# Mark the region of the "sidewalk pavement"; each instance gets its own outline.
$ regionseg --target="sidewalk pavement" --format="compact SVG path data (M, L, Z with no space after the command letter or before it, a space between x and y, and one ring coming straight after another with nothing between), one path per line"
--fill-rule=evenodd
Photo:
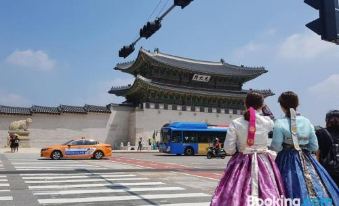
M156 150L142 150L141 152L136 150L113 150L112 153L157 153L160 151ZM19 146L19 150L18 153L39 153L40 155L41 148L20 148ZM0 148L0 153L11 153L11 152L10 148Z

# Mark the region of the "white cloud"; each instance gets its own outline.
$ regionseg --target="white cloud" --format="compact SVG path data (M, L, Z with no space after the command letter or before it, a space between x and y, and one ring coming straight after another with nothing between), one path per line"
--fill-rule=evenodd
M268 103L275 114L281 114L280 107L277 103L277 99L280 93L287 90L292 90L298 93L301 102L299 108L304 115L308 117L316 124L323 124L324 114L331 109L339 108L339 75L338 71L339 59L339 47L334 44L323 41L318 35L308 32L303 32L296 34L292 34L285 36L278 32L268 30L265 34L273 34L268 38L260 36L253 39L246 44L233 51L232 56L228 59L237 60L239 64L252 65L263 65L268 69L268 73L255 80L246 83L245 87L258 88L270 88L277 94L273 97L268 99ZM320 81L321 76L324 80Z
M277 29L273 28L269 28L261 32L252 40L246 44L238 48L233 52L234 58L238 59L239 58L248 58L248 56L256 56L257 53L264 53L269 52L267 53L271 54L271 50L273 49L272 40L276 38L276 34L278 33Z
M32 50L21 50L23 51L17 50L19 51L15 51L9 55L6 59L6 63L19 66L23 68L28 68L33 70L42 71L48 71L54 69L56 64L56 61L50 58L46 52L39 50L36 51Z
M0 103L1 105L10 106L26 106L30 105L30 101L28 100L22 96L17 94L8 92L9 91L0 90L0 94L1 98L0 99Z
M254 53L262 50L265 49L265 45L257 42L252 41L247 44L235 50L234 54L238 57L245 57L247 55L252 54Z
M319 58L319 56L326 56L326 55L339 57L339 48L335 44L331 43L321 40L320 36L310 32L299 34L294 34L288 37L284 40L280 46L278 53L280 57L292 59L306 59Z
M84 103L91 104L102 105L106 105L110 103L120 103L124 101L126 99L123 97L119 97L108 93L108 92L111 88L112 87L126 86L129 84L133 84L134 78L130 77L131 78L116 78L110 81L107 81L98 83L92 91L90 91L87 98L85 98Z
M309 91L315 95L315 96L319 97L332 98L328 100L330 100L334 98L337 98L339 101L339 74L333 74L326 79L309 88Z

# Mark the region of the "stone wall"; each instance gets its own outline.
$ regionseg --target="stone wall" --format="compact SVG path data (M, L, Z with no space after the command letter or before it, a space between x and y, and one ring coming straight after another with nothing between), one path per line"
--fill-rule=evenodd
M24 119L31 118L33 121L29 127L30 135L30 146L33 147L38 147L38 148L53 144L57 144L66 142L74 137L86 136L87 137L92 137L99 141L104 143L108 142L112 142L107 134L107 124L110 114L108 113L93 113L81 114L67 113L63 113L59 115L44 114L22 115L0 115L0 146L3 147L7 144L8 131L8 127L11 122Z
M162 104L156 106L152 103L144 103L141 108L135 108L120 106L113 106L112 108L111 119L117 120L112 124L109 135L112 139L112 144L118 147L122 141L126 145L128 141L132 145L136 145L139 137L142 137L144 145L147 144L147 140L152 137L154 132L159 130L164 124L178 121L197 122L205 122L216 125L225 125L229 124L231 120L240 116L241 111L237 110L228 110L222 109L218 111L217 108L204 108L204 111L200 112L200 107L195 109L197 110L192 112L190 107L186 107L186 111L183 111L181 106L177 105L176 111L172 109L172 105L168 105L166 110ZM128 129L123 125L128 124Z
M210 124L219 125L229 124L231 120L239 116L242 112L238 110L229 110L213 108L197 108L192 112L190 107L186 107L186 112L181 105L177 105L176 108L169 105L165 108L163 104L145 103L139 107L133 107L117 105L112 105L111 109L111 113L96 113L88 112L87 114L61 113L60 115L42 114L35 113L31 115L0 115L0 146L3 147L7 144L8 131L8 127L11 122L24 119L31 118L33 121L29 128L30 134L30 146L39 148L49 145L63 143L75 137L83 136L92 137L100 142L111 144L114 149L120 149L121 141L126 146L129 141L131 145L136 145L139 137L142 137L145 145L147 144L147 139L152 138L154 131L159 131L164 124L177 121L200 122L206 122Z

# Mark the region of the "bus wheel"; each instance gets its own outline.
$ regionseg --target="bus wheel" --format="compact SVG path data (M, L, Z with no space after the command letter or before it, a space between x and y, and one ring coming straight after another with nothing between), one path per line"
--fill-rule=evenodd
M194 151L192 147L187 147L184 152L185 155L190 156L194 155Z

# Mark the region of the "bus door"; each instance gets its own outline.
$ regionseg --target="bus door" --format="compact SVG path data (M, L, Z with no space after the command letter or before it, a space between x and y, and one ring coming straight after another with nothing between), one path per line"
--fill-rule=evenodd
M198 154L201 155L206 155L209 147L211 146L211 141L212 137L211 139L209 132L205 131L202 131L197 134L198 138Z
M199 152L198 141L198 132L194 131L184 131L183 134L183 151L184 153L188 153L189 150L193 149L192 155L197 154ZM185 151L186 149L187 151Z
M170 147L171 147L170 149L172 154L183 154L184 150L182 142L182 131L173 131L172 129L172 132L170 140Z

